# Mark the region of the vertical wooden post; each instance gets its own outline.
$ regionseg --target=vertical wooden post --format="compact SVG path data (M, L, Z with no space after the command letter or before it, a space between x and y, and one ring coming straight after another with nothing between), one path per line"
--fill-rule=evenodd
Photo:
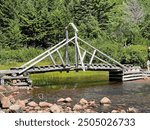
M79 58L77 46L78 43L77 38L77 32L75 32L75 60L76 68L78 68L78 58Z
M68 43L66 45L65 52L66 64L67 66L68 63L68 59L69 61L68 56ZM66 29L66 42L68 42L68 31L67 26Z

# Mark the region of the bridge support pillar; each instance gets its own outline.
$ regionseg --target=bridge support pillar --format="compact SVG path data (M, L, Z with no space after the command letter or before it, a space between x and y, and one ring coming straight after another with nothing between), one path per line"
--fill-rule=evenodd
M122 71L112 70L114 71L109 71L109 81L123 81L123 71Z

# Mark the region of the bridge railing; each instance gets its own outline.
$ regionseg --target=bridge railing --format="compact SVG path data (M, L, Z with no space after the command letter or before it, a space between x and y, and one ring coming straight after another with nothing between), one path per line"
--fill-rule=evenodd
M94 50L93 55L96 53L94 53L95 51L99 53L106 58L110 60L119 66L124 69L127 69L127 67L126 67L120 63L116 60L112 58L106 54L99 50L93 46L89 44L89 43L78 37L79 40L84 43L90 47ZM107 61L100 58L98 59L105 63L111 65L111 64L107 62Z
M72 38L68 40L68 41L64 43L64 39L63 41L59 43L59 46L58 44L54 46L54 47L50 49L38 56L28 62L22 66L20 66L24 68L23 69L19 71L19 75L20 74L24 72L35 65L43 60L49 56L50 56L55 52L57 51L58 53L58 50L67 44L74 39L76 38L74 37L72 37Z
M72 23L70 23L66 28L66 39L65 39L51 48L46 51L28 62L21 66L23 69L22 68L19 72L19 74L23 73L29 69L49 56L54 65L56 64L55 60L53 58L52 54L56 52L58 55L63 65L64 64L68 64L69 60L68 53L69 53L68 49L68 45L69 43L73 43L75 47L75 63L77 68L80 63L84 72L85 70L85 65L84 67L85 61L85 57L88 55L86 54L90 55L90 59L88 64L92 64L94 59L94 58L101 62L105 64L107 64L111 66L112 64L108 62L108 60L112 61L114 63L119 66L119 67L123 69L127 69L126 67L117 61L101 51L96 48L87 42L80 38L79 38L77 34L78 30L74 24ZM74 30L75 34L74 37L73 37L69 39L68 32L68 27L71 25ZM65 58L64 60L62 56L59 51L59 50L65 46L66 47L65 52ZM81 42L87 45L88 47L88 48L84 48L84 47L79 45L79 42ZM93 52L91 52L87 49L90 48ZM82 55L81 51L84 51ZM97 55L97 53L99 54L101 55ZM102 56L103 58L100 57ZM64 62L65 61L67 62Z

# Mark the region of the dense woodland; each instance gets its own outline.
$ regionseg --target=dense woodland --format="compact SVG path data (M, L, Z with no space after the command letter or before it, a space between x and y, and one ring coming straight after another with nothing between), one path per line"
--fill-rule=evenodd
M76 25L79 30L79 35L84 39L94 46L110 55L117 60L122 63L134 64L144 66L147 59L147 48L150 44L150 0L0 0L0 48L1 52L0 54L1 64L5 63L5 60L10 60L12 59L21 62L25 62L29 58L22 58L25 56L31 58L40 53L41 49L45 49L56 44L64 38L64 30L68 23L72 22ZM36 54L35 55L27 54L29 50ZM27 52L21 56L20 56L24 49ZM19 50L22 50L20 54ZM36 51L33 49L35 47Z

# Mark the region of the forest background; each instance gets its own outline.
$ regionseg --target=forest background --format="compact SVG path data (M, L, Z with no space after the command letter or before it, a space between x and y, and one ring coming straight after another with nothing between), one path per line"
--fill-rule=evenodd
M65 27L72 21L77 27L79 31L78 35L87 41L92 45L109 55L123 64L130 64L139 65L145 67L147 59L147 49L150 44L150 0L0 0L0 64L2 65L21 62L25 62L33 58L48 48L55 45L59 42L65 38Z

